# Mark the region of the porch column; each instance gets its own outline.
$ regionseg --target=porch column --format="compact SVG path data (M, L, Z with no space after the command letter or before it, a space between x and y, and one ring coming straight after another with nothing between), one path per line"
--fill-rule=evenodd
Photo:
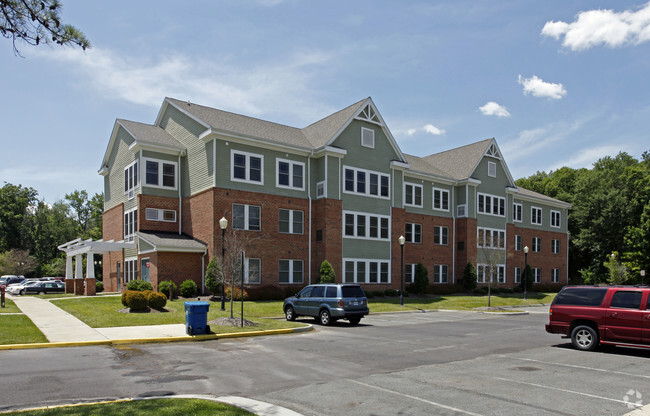
M82 255L78 253L75 257L75 267L74 290L74 295L83 295L84 290L83 269Z
M65 292L68 293L74 293L73 269L72 259L73 260L71 255L66 255L66 259L65 280Z
M94 253L91 251L87 253L86 275L84 289L84 295L89 296L94 296L96 293L96 281L94 271Z

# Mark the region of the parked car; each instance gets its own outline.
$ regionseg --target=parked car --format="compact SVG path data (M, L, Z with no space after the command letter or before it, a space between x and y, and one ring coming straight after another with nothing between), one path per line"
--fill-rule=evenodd
M28 287L34 285L40 282L40 280L33 279L28 279L20 283L15 283L8 286L6 290L13 295L22 295L26 292L24 291L25 287Z
M0 285L8 286L9 285L15 283L19 283L25 280L24 276L8 275L3 275L0 279Z
M60 282L48 281L40 281L32 286L28 286L24 288L24 294L36 294L59 293L65 293L65 284Z
M346 319L353 325L357 325L363 317L369 313L367 298L362 288L355 284L317 284L307 286L294 296L285 299L283 309L287 320L292 321L301 316L310 316L315 318L323 325L327 325L339 319Z
M582 286L567 286L562 289L555 298L550 308L549 322L546 326L546 332L560 334L566 338L570 337L574 347L580 350L593 350L600 344L627 346L650 348L650 287L628 286L594 287Z

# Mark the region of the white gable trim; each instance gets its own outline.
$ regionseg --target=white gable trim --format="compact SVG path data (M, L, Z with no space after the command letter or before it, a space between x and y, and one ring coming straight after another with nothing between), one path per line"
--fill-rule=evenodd
M196 117L182 108L178 106L174 103L170 101L169 97L166 97L164 100L160 110L157 117L154 125L159 126L161 122L163 115L166 110L168 105L169 105L176 109L187 116L189 118L195 121L201 125L206 128L206 130L210 128L210 126L200 119Z
M489 144L481 157L477 161L475 165L471 171L470 176L473 175L481 161L486 157L489 157L498 160L507 176L510 187L516 187L515 183L511 174L502 156L502 153L495 139L492 138Z

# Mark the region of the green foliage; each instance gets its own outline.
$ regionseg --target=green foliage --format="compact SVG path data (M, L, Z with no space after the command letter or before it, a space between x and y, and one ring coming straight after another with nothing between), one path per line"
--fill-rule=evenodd
M85 50L91 46L89 41L82 32L70 25L61 23L61 14L62 4L57 0L1 0L0 5L0 34L7 39L12 39L15 54L20 55L19 51L16 45L16 40L35 46L41 44L74 45L78 46Z
M418 263L415 268L415 273L414 280L413 284L409 286L410 290L417 294L421 294L426 292L429 285L428 275L428 271L422 263Z
M180 286L180 295L183 297L188 298L196 296L197 292L197 286L195 282L192 280L188 279L184 281L183 281Z
M618 252L613 252L607 259L604 263L604 267L605 266L609 272L609 277L607 280L609 284L616 285L620 285L627 281L629 277L629 273L626 266L618 261Z
M153 287L149 282L138 279L134 280L131 280L127 285L127 290L138 291L153 290Z
M131 311L141 311L147 309L147 299L143 292L133 291L126 299L128 307Z
M524 291L524 280L526 283L525 287L527 291L532 291L534 282L534 278L533 271L530 265L528 264L525 268L523 272L522 279L520 285L520 291Z
M426 292L441 295L448 295L457 293L461 293L465 290L463 286L459 285L450 285L446 284L440 285L434 285L436 284L430 286L429 290Z
M31 244L24 230L26 229L25 225L29 223L29 215L28 208L36 204L37 191L31 188L23 187L20 185L16 186L5 182L5 184L0 190L0 253L12 249L28 249Z
M477 285L477 272L475 266L470 262L468 262L465 267L463 273L463 278L462 282L464 290L469 293L475 289Z
M159 291L162 293L169 299L170 295L170 285L173 289L173 293L176 298L179 294L178 290L177 285L170 280L165 280L167 281L160 282L158 286Z
M282 300L286 297L284 288L280 287L276 285L266 285L262 286L255 286L248 289L247 292L248 295L247 300L256 301Z
M234 289L230 287L227 287L225 291L226 295L226 298L230 299L231 298L231 294L234 293L232 299L236 301L241 301L242 297L242 290L239 286L235 286ZM243 293L244 300L248 300L249 297L248 293L246 289L245 290L244 288Z
M103 282L99 281L96 281L96 292L99 293L103 292L104 291L104 287Z
M135 290L126 290L128 291L123 292L121 296L121 302L123 306L128 307L129 307L129 300L131 296L135 293L140 293L139 291Z
M387 289L384 291L384 295L388 297L393 297L398 295L398 291L394 289Z
M205 284L208 290L214 295L220 294L222 284L223 280L223 274L220 260L215 256L213 256L208 265L205 275Z
M321 264L319 270L319 283L335 283L336 277L334 270L331 264L325 259Z
M163 309L166 305L167 301L167 296L160 292L151 292L147 298L148 306L151 308L159 310Z

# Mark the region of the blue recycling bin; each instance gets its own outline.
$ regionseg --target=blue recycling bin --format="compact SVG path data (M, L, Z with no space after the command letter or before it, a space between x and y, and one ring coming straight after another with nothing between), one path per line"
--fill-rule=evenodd
M197 335L209 333L210 329L207 323L207 315L209 308L209 303L204 301L189 301L185 302L184 301L186 322L186 333L189 335Z

